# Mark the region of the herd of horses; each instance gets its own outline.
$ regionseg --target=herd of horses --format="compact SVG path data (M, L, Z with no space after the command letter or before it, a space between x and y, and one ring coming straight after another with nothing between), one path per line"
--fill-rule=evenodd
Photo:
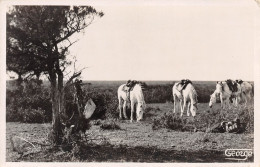
M250 99L251 101L253 97L253 85L250 83L245 81L239 80L234 81L231 80L219 81L216 84L216 88L214 92L210 96L209 106L210 108L216 103L218 98L221 102L221 106L223 109L232 107L231 102L232 100L232 104L237 107L243 100L245 107ZM137 82L130 88L127 87L127 84L123 84L118 88L119 112L119 118L121 119L123 118L128 119L126 112L127 103L131 103L131 114L130 121L133 122L133 115L136 110L136 120L139 121L143 118L143 114L146 107L146 102L145 104L144 96L142 90L142 83ZM198 103L198 95L191 81L189 80L182 80L181 82L177 82L174 84L172 89L174 106L173 113L177 112L176 111L176 106L179 102L181 112L180 116L182 117L185 109L187 106L187 116L190 116L190 112L194 118L198 109L197 105Z

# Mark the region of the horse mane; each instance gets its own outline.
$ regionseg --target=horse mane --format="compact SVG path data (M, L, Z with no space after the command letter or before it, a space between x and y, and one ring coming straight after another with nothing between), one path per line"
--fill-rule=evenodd
M184 90L187 86L187 85L192 84L194 84L188 79L183 79L183 81L182 79L180 83L183 85L184 85L182 89Z
M236 83L241 84L244 82L242 79L238 79L234 81L236 81Z
M232 92L237 92L238 91L237 84L239 83L235 82L234 83L231 79L227 79L229 80L226 80L226 82L229 88Z
M138 84L140 85L142 90L146 88L147 86L148 85L144 82L140 81L134 81L134 83L133 87Z
M140 99L143 105L144 104L145 105L146 104L144 98L144 96L142 90L143 90L142 83L144 82L137 81L135 85L139 85L141 89L140 94L140 96L138 96L142 99Z

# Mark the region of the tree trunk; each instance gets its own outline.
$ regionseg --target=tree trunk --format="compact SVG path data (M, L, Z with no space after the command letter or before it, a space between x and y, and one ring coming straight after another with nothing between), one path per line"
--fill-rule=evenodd
M58 89L59 99L58 97L59 103L59 110L60 114L61 114L65 115L66 118L65 108L65 97L64 93L63 80L63 74L60 70L58 73Z
M55 72L52 72L50 75L51 86L51 90L52 108L52 118L53 136L53 142L56 146L57 145L61 144L62 140L61 122L60 121L60 101L59 97L60 97L58 89L57 81L57 77Z

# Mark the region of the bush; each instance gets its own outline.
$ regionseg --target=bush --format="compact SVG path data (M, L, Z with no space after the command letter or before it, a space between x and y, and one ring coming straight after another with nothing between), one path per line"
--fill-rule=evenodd
M118 116L118 110L117 112L118 106L118 102L116 93L111 92L107 90L108 91L99 92L101 91L93 91L88 93L88 97L92 98L93 101L96 105L96 109L94 113L91 118L94 119L102 119L113 118L117 118Z
M11 89L7 89L6 96L6 120L9 122L33 122L40 121L37 123L47 122L51 122L52 118L52 107L50 95L50 90L34 80L32 80L27 82L24 86L14 87ZM85 87L84 92L84 104L91 97L96 105L96 109L91 119L97 119L116 118L118 114L117 107L118 109L118 104L117 95L115 91L111 89L94 88L92 89ZM74 95L74 90L71 86L70 88L66 89L65 94L66 114L70 117L73 113L77 114L77 105L74 100L73 93ZM35 116L38 119L34 119Z
M110 121L106 121L101 124L100 128L103 130L117 130L121 129L119 125L118 124L117 125L115 121L111 120Z
M51 103L50 98L50 90L41 86L41 82L36 80L30 80L32 81L28 81L23 85L21 85L15 89L7 90L6 93L6 120L9 122L16 122L37 123L50 122L52 117Z
M179 116L176 115L169 112L170 113L166 113L161 117L156 118L153 120L152 129L155 130L159 128L165 128L174 130L179 131L184 131L186 127L187 123L187 120L179 117Z
M13 106L7 106L6 111L6 121L9 122L22 122L23 118L22 115L18 110L18 109Z
M21 115L22 119L22 122L27 123L44 123L46 119L45 118L45 110L40 109L42 108L34 109L27 108L25 109L21 109L21 112L20 110L22 117Z
M237 116L240 120L245 126L246 127L245 130L246 133L253 133L254 131L254 107L252 106L248 106L247 108L243 109L240 110L237 115L239 116Z
M210 95L214 92L215 88L215 82L214 84L206 83L208 84L201 83L199 84L193 84L198 95L198 102L201 103L208 103L210 100Z
M187 117L181 118L181 117L171 113L172 112L165 113L163 116L155 118L152 123L152 127L154 131L155 130L161 128L165 128L177 131L196 131L209 132L213 132L222 133L215 128L221 127L220 126L222 122L231 122L237 119L239 119L241 124L241 129L240 127L239 133L253 133L254 131L254 121L253 106L250 106L246 108L241 108L226 110L220 109L220 108L213 111L207 111L199 113L195 118L191 117ZM151 110L150 107L149 110Z
M144 96L146 103L164 103L168 101L172 101L172 85L168 84L166 85L152 85L148 86L148 87L147 91L144 91Z

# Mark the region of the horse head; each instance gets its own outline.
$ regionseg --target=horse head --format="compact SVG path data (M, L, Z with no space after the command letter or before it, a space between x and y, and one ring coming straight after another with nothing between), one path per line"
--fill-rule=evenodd
M137 121L139 121L143 119L143 114L145 110L146 106L145 102L144 101L142 102L138 102L137 107L136 113L137 115Z
M216 88L215 92L220 93L224 90L224 86L223 82L219 81L218 80L216 84Z
M145 110L146 106L144 99L144 97L142 89L143 88L141 83L139 82L135 84L133 89L131 93L130 100L130 101L137 102L136 109L136 110L137 121L141 121L139 120L143 119L143 114Z
M217 95L219 95L219 93L215 92L211 95L210 94L210 98L209 107L212 108L213 104L215 104L217 101Z

